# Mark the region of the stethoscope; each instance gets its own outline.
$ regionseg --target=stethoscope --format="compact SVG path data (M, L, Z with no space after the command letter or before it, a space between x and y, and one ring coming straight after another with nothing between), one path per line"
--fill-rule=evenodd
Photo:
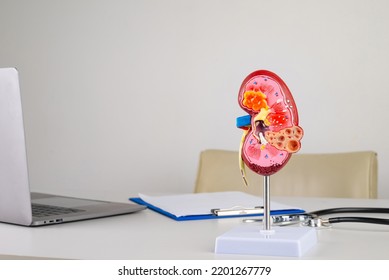
M354 216L350 217L346 216L342 217L334 217L324 218L321 216L343 213L362 213L389 214L389 208L382 208L360 207L341 207L339 208L334 208L326 209L310 212L298 214L280 215L275 215L270 217L273 225L278 226L284 226L300 224L303 226L316 227L331 227L332 224L339 223L365 223L376 224L389 225L389 219L378 218L368 217L356 217ZM259 222L263 219L244 219L243 222L248 223L255 222Z

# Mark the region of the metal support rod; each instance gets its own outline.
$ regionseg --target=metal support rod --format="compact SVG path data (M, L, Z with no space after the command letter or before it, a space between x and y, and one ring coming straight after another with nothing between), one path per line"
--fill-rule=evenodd
M270 210L270 176L264 176L263 187L263 204L264 208L263 225L263 230L267 231L271 230Z

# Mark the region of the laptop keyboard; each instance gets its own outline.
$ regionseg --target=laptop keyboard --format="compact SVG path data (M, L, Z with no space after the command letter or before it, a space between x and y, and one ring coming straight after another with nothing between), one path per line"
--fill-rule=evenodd
M86 211L84 210L72 208L68 208L55 206L38 204L33 203L32 206L32 213L34 217L43 217L55 215L60 215L74 213Z

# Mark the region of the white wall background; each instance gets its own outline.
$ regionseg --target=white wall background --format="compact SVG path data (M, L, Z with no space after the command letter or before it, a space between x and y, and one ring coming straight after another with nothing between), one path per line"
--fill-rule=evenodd
M379 157L379 197L389 198L389 130L386 126L388 121L389 25L389 2L384 0L329 0L323 1L301 0L290 1L272 0L137 0L66 0L0 0L0 67L15 66L20 70L32 190L81 195L93 191L97 196L109 198L112 193L122 193L124 199L139 192L192 192L194 184L199 152L205 148L238 149L241 133L235 126L236 117L244 114L237 104L237 93L242 80L251 72L258 69L268 69L280 75L289 86L298 105L301 125L305 131L301 153L309 153L375 150Z

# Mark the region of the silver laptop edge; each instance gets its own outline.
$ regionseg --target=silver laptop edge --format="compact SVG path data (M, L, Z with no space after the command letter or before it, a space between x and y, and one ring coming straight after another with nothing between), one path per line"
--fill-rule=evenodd
M30 225L32 222L32 217L30 195L28 178L27 161L25 146L25 141L21 101L19 86L18 73L16 69L10 68L0 69L0 138L0 191L0 221L15 223L23 225Z
M0 68L0 222L10 223L27 226L35 226L104 217L136 212L146 208L143 206L131 203L115 203L66 197L43 194L30 194L28 175L27 154L26 150L21 97L20 93L18 71L14 68ZM60 202L60 207L73 206L83 211L76 213L66 214L58 216L48 216L44 218L37 219L32 217L31 196L34 202L38 202L51 205L50 201Z

